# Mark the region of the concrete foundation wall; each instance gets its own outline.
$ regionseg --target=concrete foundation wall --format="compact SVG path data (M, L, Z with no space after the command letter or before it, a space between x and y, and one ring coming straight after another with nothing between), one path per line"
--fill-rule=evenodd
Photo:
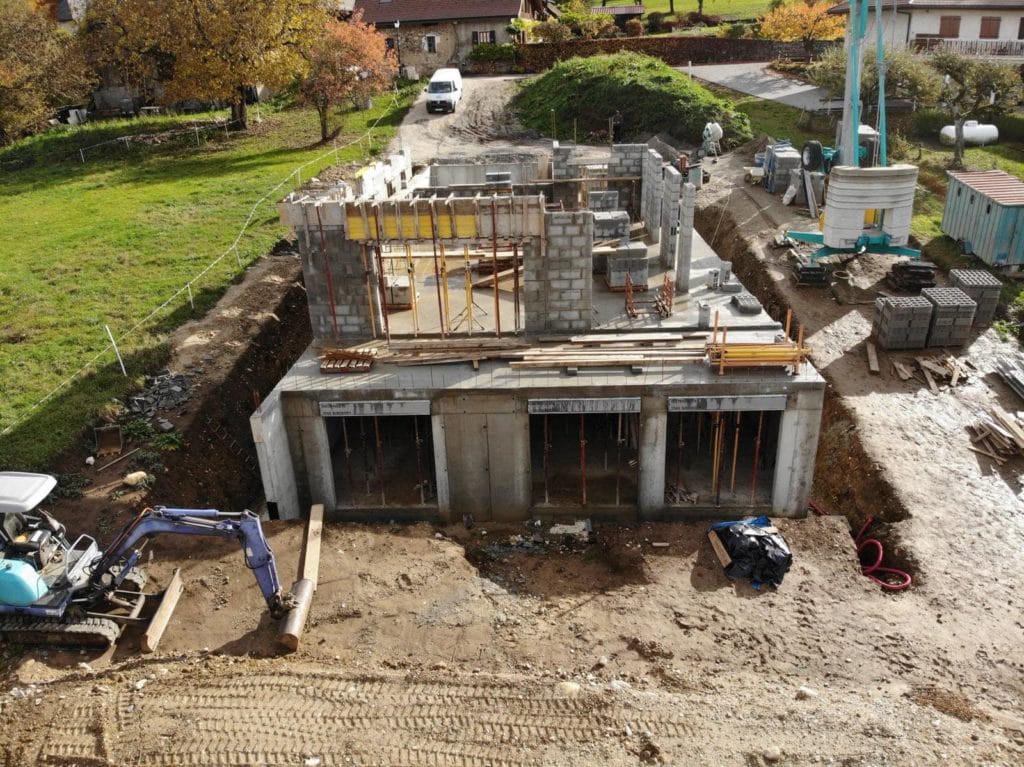
M779 516L800 517L806 516L813 478L825 389L797 391L790 399L790 404L781 417L772 500L772 513Z
M543 254L538 253L536 240L531 242L524 255L525 324L527 333L538 334L553 332L569 333L588 331L592 326L592 282L593 212L583 211L546 214L546 248Z
M283 519L296 519L302 516L295 473L288 442L288 437L280 392L275 389L260 405L256 412L250 417L250 424L256 448L266 501L276 505L278 516Z
M437 417L443 429L447 455L444 463L449 480L451 509L457 514L472 512L477 521L496 521L522 519L530 505L531 478L530 461L529 416L510 396L473 396L442 397L435 404L439 412Z
M588 208L593 211L615 211L620 209L619 200L619 193L614 190L607 190L603 191L593 190L588 193Z

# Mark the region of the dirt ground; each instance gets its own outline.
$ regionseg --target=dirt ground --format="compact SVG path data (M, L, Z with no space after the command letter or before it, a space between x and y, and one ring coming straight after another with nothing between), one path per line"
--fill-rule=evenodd
M991 372L993 359L1012 350L987 330L962 351L978 369L968 382L938 393L894 377L883 352L881 376L869 375L862 345L870 330L870 304L838 303L829 290L794 287L784 252L765 245L782 224L809 219L742 181L743 154L707 164L713 181L700 193L698 227L776 316L789 305L806 328L816 364L830 383L814 493L829 515L778 523L795 557L781 588L757 590L724 577L699 523L597 528L590 543L517 526L329 525L324 533L318 587L301 650L284 656L258 590L235 545L211 540L158 542L148 571L158 587L180 566L187 589L157 654L141 655L131 634L110 654L7 651L0 752L5 765L510 765L1015 765L1024 763L1024 603L1018 578L1024 564L1024 506L1020 459L997 469L968 449L967 422L994 403L1015 411L1021 405ZM118 476L110 469L85 497L54 509L65 520L116 531L142 503L236 507L260 503L246 466L248 412L309 338L294 254L267 257L207 320L177 334L172 370L190 370L199 394L176 419L190 443L146 495L112 500L97 488ZM493 148L488 135L512 136L504 110L510 79L469 79L464 110L423 123L422 104L415 107L401 133L416 162L456 146L466 152ZM891 560L913 571L914 586L898 594L885 593L860 573L851 531L873 514ZM286 584L296 577L302 525L270 521L266 526ZM875 258L849 263L852 287L836 291L846 300L871 300L887 264Z

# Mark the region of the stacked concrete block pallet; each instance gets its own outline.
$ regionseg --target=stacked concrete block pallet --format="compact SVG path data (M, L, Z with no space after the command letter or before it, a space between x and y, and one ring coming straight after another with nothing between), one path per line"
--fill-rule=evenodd
M958 288L936 288L922 289L922 295L933 307L928 339L928 346L963 345L968 340L977 305L966 293Z
M919 349L926 346L933 308L932 303L922 297L882 297L875 300L875 313L872 326L872 331L881 347L888 350L901 349Z
M977 306L974 317L974 323L978 325L987 325L991 323L994 317L1000 296L1002 284L997 277L985 270L969 270L953 269L949 274L951 286L960 289L976 302Z
M628 245L630 230L630 221L628 213L624 211L602 211L594 213L594 240L598 242L616 241L620 245Z

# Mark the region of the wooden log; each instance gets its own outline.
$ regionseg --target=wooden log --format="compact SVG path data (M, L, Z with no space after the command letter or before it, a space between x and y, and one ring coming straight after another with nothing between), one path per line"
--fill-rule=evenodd
M184 586L180 573L180 569L175 568L170 581L164 592L161 602L149 623L140 641L141 650L146 653L154 652L157 648L183 592Z
M294 583L290 593L296 598L296 605L283 619L278 639L281 644L293 651L298 649L310 606L315 585L309 579L300 579Z
M880 375L880 368L876 348L873 342L867 341L866 344L869 372L876 375Z
M301 579L311 581L313 585L313 590L317 590L324 511L324 504L312 504L305 532L301 572Z

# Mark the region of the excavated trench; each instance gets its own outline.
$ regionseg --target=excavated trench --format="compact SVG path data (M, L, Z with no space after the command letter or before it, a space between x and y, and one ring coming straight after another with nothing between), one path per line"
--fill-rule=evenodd
M827 373L822 373L830 385L826 387L820 435L811 497L826 513L846 516L854 535L858 533L870 517L875 519L868 536L882 540L885 546L885 564L908 572L917 580L919 570L913 556L903 544L895 524L910 516L875 460L865 450L859 438L856 419L837 393ZM761 303L768 314L777 321L785 322L786 313L792 308L764 263L759 259L729 211L718 204L695 211L694 227L723 260L731 261L733 270L741 282ZM801 320L794 311L793 327L799 326Z

